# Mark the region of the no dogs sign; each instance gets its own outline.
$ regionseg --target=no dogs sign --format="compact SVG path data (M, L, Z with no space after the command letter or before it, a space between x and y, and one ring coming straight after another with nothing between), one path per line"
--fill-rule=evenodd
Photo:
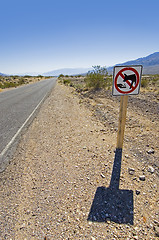
M142 69L142 65L136 65L134 66L116 66L114 67L113 80L113 85L112 94L113 96L126 95L135 95L139 94L141 79Z

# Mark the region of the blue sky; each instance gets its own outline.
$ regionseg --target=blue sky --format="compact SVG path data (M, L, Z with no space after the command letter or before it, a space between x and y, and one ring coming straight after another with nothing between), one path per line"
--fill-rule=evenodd
M16 0L0 0L0 7L0 72L10 74L33 72L45 72L61 68L73 68L90 67L93 65L109 66L148 55L159 50L159 0L95 0Z

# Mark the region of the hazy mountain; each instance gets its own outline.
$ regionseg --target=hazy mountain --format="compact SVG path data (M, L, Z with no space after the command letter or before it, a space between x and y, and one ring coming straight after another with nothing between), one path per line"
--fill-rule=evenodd
M0 72L0 76L7 76L5 74L1 73Z
M159 52L155 52L155 53L149 55L145 57L136 59L137 60L133 60L118 64L116 64L116 66L119 65L143 65L143 74L159 74ZM110 67L107 69L109 74L112 74L113 70L113 67Z
M20 73L15 75L24 76L37 76L42 74L39 72L26 72L24 73Z
M66 68L62 69L55 70L41 74L44 76L59 76L60 74L67 75L75 75L84 74L91 70L91 68Z
M155 53L149 55L145 57L139 58L135 60L128 61L123 63L116 64L116 66L119 65L143 65L143 74L159 74L159 52L155 52ZM83 75L92 70L92 68L65 68L61 69L55 70L49 72L41 73L34 73L16 74L17 75L29 75L36 76L40 74L40 75L47 76L59 76L60 74L67 75ZM109 74L112 74L113 72L113 68L114 66L107 68ZM5 76L5 74L1 73L0 74L1 76Z

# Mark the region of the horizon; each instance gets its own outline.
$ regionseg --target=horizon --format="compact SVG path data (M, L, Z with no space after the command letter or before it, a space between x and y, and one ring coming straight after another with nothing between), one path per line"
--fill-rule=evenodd
M12 1L8 0L1 3L2 12L0 16L1 23L1 30L2 36L0 40L0 51L1 55L0 64L0 72L9 75L13 74L36 73L40 74L66 68L90 68L95 65L106 66L107 68L114 65L147 56L156 52L158 52L159 32L157 31L159 19L158 11L159 7L159 1L155 0L149 2L134 0L133 4L124 0L119 1L115 0L107 1L101 0L97 3L95 0L79 1L68 0L66 3L64 0L58 1L52 0L41 1L34 0L34 3L30 0L24 3L19 0Z

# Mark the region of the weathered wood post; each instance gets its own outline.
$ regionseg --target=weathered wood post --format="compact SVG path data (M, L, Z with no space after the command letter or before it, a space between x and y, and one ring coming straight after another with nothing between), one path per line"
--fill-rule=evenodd
M120 105L119 120L118 126L117 141L117 148L121 148L120 149L123 147L124 133L125 129L126 117L127 109L128 95L124 96L121 96L120 101Z

